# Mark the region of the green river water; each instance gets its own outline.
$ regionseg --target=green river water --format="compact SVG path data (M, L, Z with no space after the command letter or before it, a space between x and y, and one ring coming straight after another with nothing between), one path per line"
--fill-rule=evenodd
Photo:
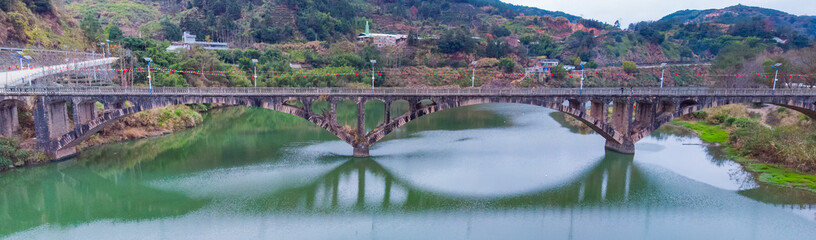
M351 147L327 132L302 119L267 110L239 107L211 110L202 126L171 135L86 149L73 160L0 173L0 238L19 239L816 239L816 193L760 184L738 164L726 159L720 149L700 145L700 139L683 129L667 126L636 144L635 156L605 152L603 138L596 134L584 134L565 123L562 114L534 106L507 104L487 104L443 111L417 119L373 146L370 159L353 159ZM382 106L369 104L367 127L371 128L382 119ZM347 103L340 122L351 124L354 120L353 106ZM394 117L405 109L394 109Z

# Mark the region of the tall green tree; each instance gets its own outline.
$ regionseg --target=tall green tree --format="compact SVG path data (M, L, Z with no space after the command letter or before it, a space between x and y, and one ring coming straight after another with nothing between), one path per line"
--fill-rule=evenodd
M108 28L108 39L112 41L117 41L122 39L124 35L120 28L115 24L111 24Z
M181 40L182 36L182 32L181 28L177 25L173 23L169 21L169 19L166 18L162 19L160 23L162 30L164 33L166 39L169 40L173 41L177 41Z
M100 41L101 36L102 32L101 26L99 22L95 12L90 11L85 14L84 18L80 22L80 27L84 32L87 39L91 42L96 42Z
M459 27L461 28L450 29L445 32L441 37L438 42L438 46L441 52L448 54L459 52L470 52L475 48L476 42L472 37L471 33L463 27Z

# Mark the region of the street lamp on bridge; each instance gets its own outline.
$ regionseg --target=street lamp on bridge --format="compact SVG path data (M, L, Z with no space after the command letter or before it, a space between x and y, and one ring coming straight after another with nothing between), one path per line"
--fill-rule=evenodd
M373 59L370 60L372 67L372 93L373 93L375 81L375 73L374 68L375 70L374 65L375 65L377 61Z
M775 95L775 91L776 83L778 80L778 75L779 67L783 64L781 63L777 63L773 65L770 66L773 67L775 70L775 74L773 82L772 93L772 95Z
M258 59L252 59L254 70L253 81L254 79L254 87L257 87L257 65Z
M152 61L152 58L147 57L143 59L146 61L147 61L147 69L148 75L149 89L151 95L152 93L152 80L150 70L150 65Z
M471 65L473 66L472 80L472 84L471 87L475 87L475 71L477 63L477 61L472 61Z
M660 83L660 88L663 88L664 81L664 77L665 69L667 65L667 63L661 63L662 70L661 74Z
M32 57L27 55L22 57L25 59L26 59L27 68L30 70L30 60L32 60ZM29 84L29 86L32 86L32 81L30 76L30 72L27 72L27 76Z
M581 74L580 85L579 94L582 94L583 90L584 71L584 67L587 62L580 62L581 70Z

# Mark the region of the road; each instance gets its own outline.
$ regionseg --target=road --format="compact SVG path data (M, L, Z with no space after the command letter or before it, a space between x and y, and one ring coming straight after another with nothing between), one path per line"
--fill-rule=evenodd
M59 73L63 71L111 64L119 58L113 57L108 58L98 59L74 63L55 65L45 67L41 67L33 69L29 69L0 73L0 86L17 86L29 83L29 80L35 80L41 77Z

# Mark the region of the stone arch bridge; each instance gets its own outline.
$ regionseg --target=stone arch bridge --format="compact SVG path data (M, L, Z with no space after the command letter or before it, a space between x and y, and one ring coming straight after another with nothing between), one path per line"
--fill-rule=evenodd
M816 89L782 89L773 93L768 89L665 88L661 89L649 88L623 89L610 88L568 89L358 89L323 88L296 89L292 88L155 88L105 87L76 87L64 88L37 87L31 88L4 88L0 100L0 135L11 136L19 131L17 107L33 108L37 146L52 158L60 158L74 154L77 145L120 118L142 111L181 104L209 103L258 107L283 112L303 118L325 129L353 147L355 156L362 157L368 156L370 146L400 127L417 118L439 111L464 106L488 103L512 103L533 105L553 109L570 115L581 121L606 139L606 148L617 152L634 154L634 144L662 125L678 117L703 109L727 104L760 102L786 107L816 119ZM357 127L350 130L337 123L337 102L350 101L357 102ZM385 120L370 131L365 128L365 104L369 101L383 101L385 108ZM409 110L399 116L391 116L391 105L398 101L407 101ZM328 103L329 108L315 111L312 106L321 101ZM104 111L97 113L97 103L104 105ZM69 103L74 111L69 112Z

